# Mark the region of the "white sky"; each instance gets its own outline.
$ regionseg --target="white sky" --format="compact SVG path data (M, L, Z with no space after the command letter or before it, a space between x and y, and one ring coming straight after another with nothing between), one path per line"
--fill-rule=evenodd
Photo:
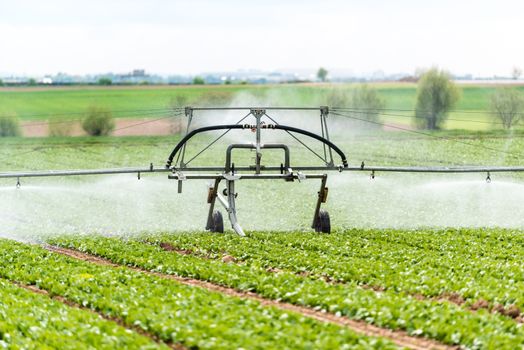
M316 68L341 69L361 73L382 70L387 73L412 72L418 67L437 65L457 74L470 73L477 75L509 75L513 66L524 67L524 31L522 24L524 0L441 0L437 1L409 0L345 0L279 0L250 1L246 0L196 0L190 1L142 0L0 0L0 73L33 74L39 75L60 72L79 74L109 72L126 72L135 68L143 68L150 72L164 74L194 74L207 71L233 71L239 69L259 69Z

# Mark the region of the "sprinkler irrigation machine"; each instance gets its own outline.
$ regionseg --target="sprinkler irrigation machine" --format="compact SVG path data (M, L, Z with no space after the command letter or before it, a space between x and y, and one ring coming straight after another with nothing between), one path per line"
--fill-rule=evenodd
M147 167L104 169L27 172L0 173L0 178L15 178L17 187L21 185L20 178L33 177L125 174L137 174L138 180L142 174L162 172L168 173L168 178L177 181L178 193L182 192L184 182L190 180L211 180L207 194L208 212L205 229L214 232L224 232L224 220L220 210L216 209L217 203L222 206L227 213L232 228L239 236L246 236L238 221L237 215L235 183L242 180L281 180L289 182L311 179L321 180L314 209L311 227L317 232L330 234L331 226L329 213L322 206L327 200L328 195L327 178L330 171L344 172L351 171L370 172L372 178L379 172L440 173L487 173L486 181L491 181L490 174L496 172L524 172L524 167L469 166L449 167L412 167L368 166L363 163L355 166L350 166L343 151L330 140L328 124L330 108L326 106L308 108L304 107L185 107L184 111L187 122L185 134L171 152L164 167L154 167L152 163ZM232 143L227 146L225 164L220 166L189 166L190 162L203 153L232 130L242 130L254 133L253 143ZM321 159L323 164L318 166L291 164L290 145L283 143L265 143L262 139L262 130L274 132L283 132ZM279 123L271 112L276 111L315 111L319 112L320 133L316 133L300 128ZM196 114L201 111L229 112L236 111L243 115L236 123L212 125L193 128ZM190 160L186 160L187 144L194 136L213 131L223 131L220 135L210 142L194 156ZM254 164L246 166L235 166L232 154L235 149L255 151ZM263 150L280 150L283 154L283 162L275 165L265 165L262 161ZM306 138L321 143L322 151L318 153L305 143ZM219 190L221 183L225 183L223 190Z

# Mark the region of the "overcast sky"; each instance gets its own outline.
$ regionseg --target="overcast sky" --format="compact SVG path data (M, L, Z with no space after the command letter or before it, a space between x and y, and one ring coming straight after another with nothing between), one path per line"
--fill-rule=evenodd
M513 66L524 67L524 31L522 24L524 0L445 0L431 1L409 0L345 0L278 0L249 1L245 0L203 0L181 1L155 0L0 0L0 73L39 75L60 72L79 74L109 72L126 72L135 68L143 68L150 72L164 74L192 74L210 71L231 71L239 69L271 70L293 68L316 68L341 69L361 73L382 70L387 73L412 72L418 67L437 65L456 74L471 73L475 75L509 75Z

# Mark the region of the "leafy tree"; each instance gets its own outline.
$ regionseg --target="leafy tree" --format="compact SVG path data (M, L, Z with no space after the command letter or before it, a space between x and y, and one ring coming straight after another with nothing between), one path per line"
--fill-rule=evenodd
M21 134L19 123L16 117L12 115L3 115L1 116L0 117L0 137L5 137L20 136Z
M460 97L460 91L456 85L452 81L448 72L437 68L433 68L422 74L418 83L416 99L416 107L415 111L416 121L421 127L432 130L439 129L447 117L448 112L452 109Z
M36 79L32 78L31 77L28 81L28 85L31 86L36 86L37 84L37 83Z
M193 85L203 85L205 84L205 80L201 77L197 76L193 78Z
M98 81L98 85L100 85L107 86L112 85L112 80L109 78L100 78Z
M501 121L504 128L509 129L520 121L522 114L524 111L524 94L513 88L506 87L498 89L491 95L490 108L493 116Z
M351 100L350 104L354 111L355 117L371 121L378 121L380 112L385 106L385 101L379 94L375 89L367 87L369 86L365 84L357 88L352 91Z
M370 121L375 122L379 121L379 115L381 111L386 105L385 101L375 89L371 88L366 84L363 84L351 90L334 89L329 92L326 97L326 104L331 107L343 107L347 108L346 114L352 118L352 124L365 128L372 128L377 126L377 124L370 123L365 121Z
M0 79L0 86L4 86L4 83L2 79Z
M94 106L89 107L85 117L82 123L82 127L86 133L92 136L102 136L109 135L114 129L115 125L113 120L111 111L106 108Z
M328 72L325 68L321 67L320 67L317 72L317 77L320 81L325 82L327 79Z

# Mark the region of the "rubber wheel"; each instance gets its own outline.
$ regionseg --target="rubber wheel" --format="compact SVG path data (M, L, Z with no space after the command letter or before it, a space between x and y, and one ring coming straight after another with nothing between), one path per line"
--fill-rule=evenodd
M211 232L215 232L222 233L224 232L224 228L223 217L220 211L216 210L214 210L212 216L212 226L210 229Z
M316 224L315 231L317 232L326 233L330 233L331 231L330 218L329 213L325 210L321 209L319 212L319 216Z

